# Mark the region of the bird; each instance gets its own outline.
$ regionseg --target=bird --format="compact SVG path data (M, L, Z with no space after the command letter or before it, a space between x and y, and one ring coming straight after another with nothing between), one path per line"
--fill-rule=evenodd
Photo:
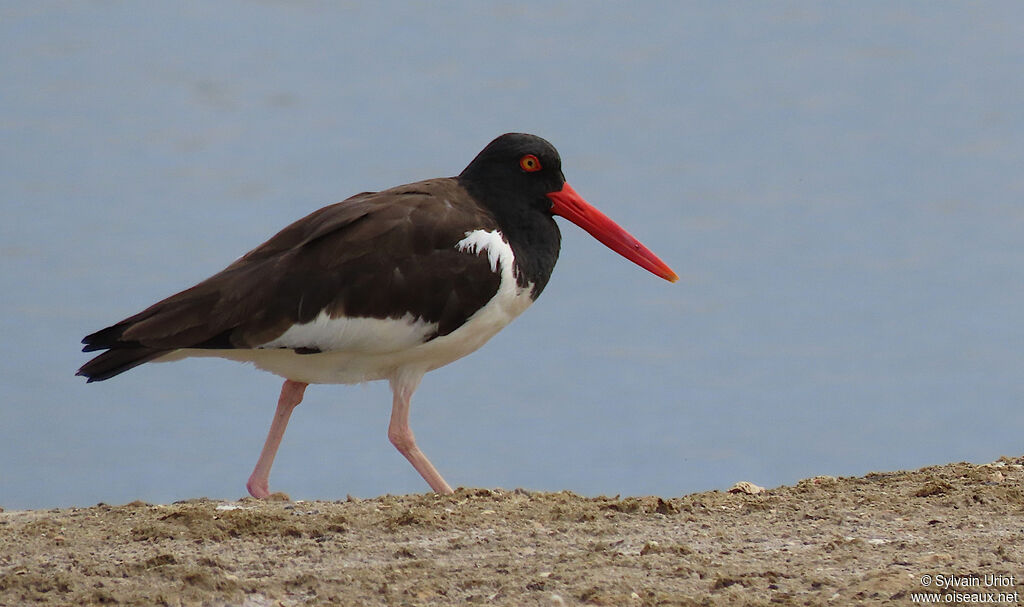
M458 176L424 180L376 192L364 192L315 211L288 226L211 277L83 339L83 352L102 351L76 371L89 382L104 381L142 364L208 356L249 363L284 379L269 432L246 486L253 498L269 498L269 473L292 412L302 402L308 384L350 384L386 379L393 395L387 437L435 492L446 495L454 492L417 444L409 422L412 397L424 374L473 353L532 304L545 289L559 255L561 235L553 216L567 219L622 256L666 281L677 282L677 274L650 250L586 200L566 182L558 150L544 138L524 133L506 133L491 141Z

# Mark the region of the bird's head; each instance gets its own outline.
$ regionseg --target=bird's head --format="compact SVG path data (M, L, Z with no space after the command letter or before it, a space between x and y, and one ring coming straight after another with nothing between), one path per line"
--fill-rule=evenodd
M660 277L675 282L679 277L650 250L600 211L588 203L566 182L561 166L560 156L552 144L540 137L521 133L509 133L500 136L486 146L459 176L459 180L472 194L500 215L536 212L562 216L582 228L614 251Z

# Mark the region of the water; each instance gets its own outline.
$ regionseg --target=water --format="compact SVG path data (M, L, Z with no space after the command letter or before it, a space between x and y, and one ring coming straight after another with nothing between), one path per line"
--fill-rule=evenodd
M542 134L560 149L569 183L663 257L683 278L672 286L627 263L567 223L560 266L540 301L478 353L427 376L414 401L413 426L421 445L452 485L568 489L587 494L680 494L750 480L769 487L816 474L844 475L962 460L982 462L1023 449L1024 153L1024 9L1018 4L849 3L477 4L203 3L57 3L0 4L0 325L4 344L0 380L0 506L17 508L241 496L273 412L279 379L230 362L206 360L144 366L112 381L88 385L71 374L88 358L78 350L80 337L212 274L292 220L318 207L358 192L458 172L494 135L513 130ZM295 414L271 477L271 487L308 499L423 491L427 487L385 439L390 396L384 384L359 387L313 386Z

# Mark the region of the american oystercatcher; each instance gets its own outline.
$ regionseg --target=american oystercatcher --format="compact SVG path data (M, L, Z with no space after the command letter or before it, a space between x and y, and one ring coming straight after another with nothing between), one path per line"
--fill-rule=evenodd
M452 493L452 489L417 446L409 424L410 400L424 374L474 352L523 311L543 292L560 252L560 232L552 216L557 214L580 226L611 249L658 276L674 282L678 276L651 251L576 193L564 179L559 154L548 141L532 135L511 133L500 136L485 147L458 177L431 179L376 192L366 192L314 212L292 224L215 275L124 320L83 338L84 352L105 350L76 372L90 382L106 380L146 362L175 360L193 356L213 356L246 362L285 378L270 431L246 489L257 499L269 496L268 475L290 416L310 383L347 384L388 379L394 397L387 436L436 493Z

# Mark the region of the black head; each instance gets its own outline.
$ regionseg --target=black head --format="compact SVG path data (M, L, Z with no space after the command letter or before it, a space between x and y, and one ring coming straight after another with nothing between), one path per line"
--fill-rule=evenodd
M560 190L565 182L558 151L547 141L534 135L519 133L507 133L495 139L484 148L459 176L459 181L473 196L499 213L510 205L521 207L525 205L546 212L550 212L551 202L545 195Z
M608 217L585 201L564 179L559 155L553 146L542 138L527 134L511 133L498 137L485 147L459 176L459 182L477 201L492 211L516 255L516 259L531 280L538 279L535 295L543 288L557 259L560 236L552 215L559 215L581 227L614 251L655 274L670 281L678 280L678 276L652 252Z

